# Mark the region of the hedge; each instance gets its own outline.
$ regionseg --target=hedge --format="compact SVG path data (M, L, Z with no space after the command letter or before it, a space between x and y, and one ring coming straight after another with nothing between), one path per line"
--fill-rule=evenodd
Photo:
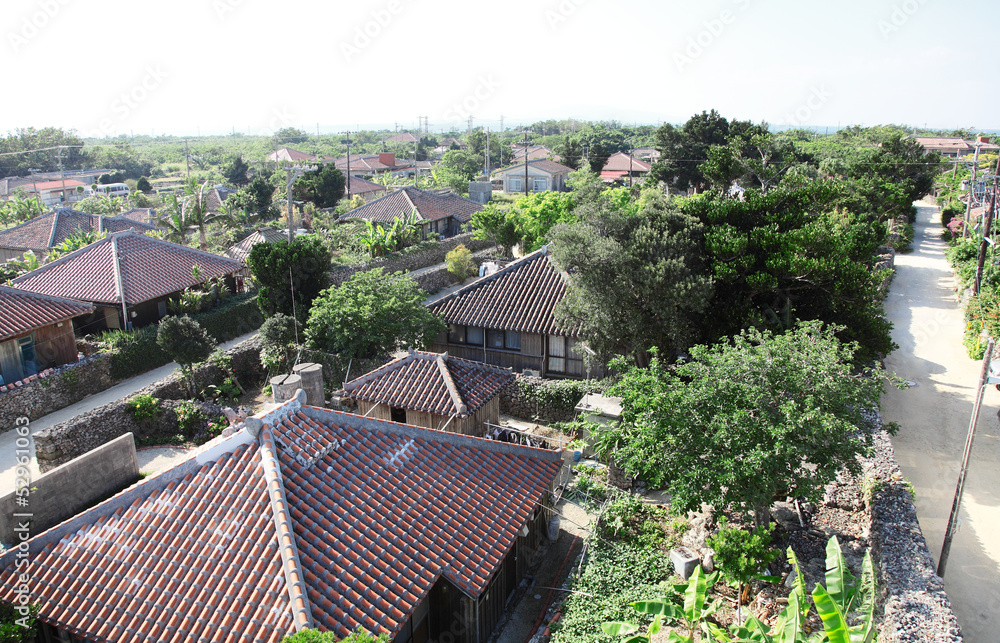
M196 321L219 343L226 342L243 335L257 330L265 322L265 317L257 303L257 293L253 291L247 293L231 296L219 307L205 313L196 314L191 317Z
M158 326L152 325L130 331L116 330L110 331L101 336L101 341L104 345L110 362L110 377L119 380L135 376L169 363L171 359L159 346L156 342Z

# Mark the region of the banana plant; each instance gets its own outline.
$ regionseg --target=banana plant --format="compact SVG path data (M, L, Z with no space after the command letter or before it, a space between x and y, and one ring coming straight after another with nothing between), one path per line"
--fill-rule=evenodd
M680 632L675 629L668 633L667 642L672 643L695 643L699 632L709 640L713 640L713 629L719 629L706 620L718 610L722 600L708 601L708 592L718 580L718 572L706 576L700 566L696 566L694 572L686 583L677 583L672 585L674 592L683 599L683 606L665 599L635 602L630 605L638 612L654 615L654 619L646 634L638 634L638 626L625 622L607 622L602 625L602 629L611 636L626 636L624 643L648 643L652 637L659 632L664 623L674 624L686 634Z

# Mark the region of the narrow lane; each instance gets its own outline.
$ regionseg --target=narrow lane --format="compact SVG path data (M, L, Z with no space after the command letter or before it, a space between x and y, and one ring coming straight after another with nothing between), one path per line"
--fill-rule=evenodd
M942 240L939 209L919 201L913 252L896 256L896 275L886 302L887 315L894 325L893 339L900 347L885 360L888 370L918 385L905 391L890 389L883 399L883 417L902 426L893 442L902 471L915 489L918 517L931 553L937 562L954 494L981 364L969 358L962 343L964 321L956 290L956 280L944 254L948 245ZM946 573L947 592L969 643L994 643L1000 639L1000 424L1000 393L991 386L986 391L964 495L961 528L953 542Z

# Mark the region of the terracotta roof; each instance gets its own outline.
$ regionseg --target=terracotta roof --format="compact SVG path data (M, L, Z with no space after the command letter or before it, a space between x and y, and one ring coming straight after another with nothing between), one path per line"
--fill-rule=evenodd
M555 174L572 172L573 169L550 160L544 159L538 160L530 160L528 163L531 168L536 168L551 174ZM524 163L521 163L498 170L499 173L503 174L519 168L523 171Z
M351 398L373 402L381 402L393 407L448 416L455 415L463 417L473 414L496 395L515 378L511 370L442 354L410 350L409 354L386 364L344 385L344 393Z
M235 191L220 185L213 187L205 193L204 198L208 211L217 212L221 209L222 205Z
M268 160L275 161L305 161L316 160L315 156L301 152L292 148L285 147L277 150L268 155Z
M553 265L548 249L545 247L513 263L491 275L462 288L429 305L429 309L449 323L467 326L541 334L576 334L560 328L556 323L553 312L556 305L564 297L566 289L565 275Z
M390 223L397 218L403 217L416 210L418 220L431 221L452 217L463 223L470 221L473 213L483 209L480 204L452 193L441 195L408 186L388 194L346 213L340 219L344 221L349 220L366 219L376 223Z
M539 502L544 501L562 464L561 454L302 406L297 398L268 414L246 421L258 440L247 429L209 444L193 458L137 483L116 496L28 541L32 554L29 590L32 602L39 603L39 619L90 640L143 641L250 640L276 642L295 629L309 627L332 631L339 639L360 626L395 637L441 575L474 599L482 594ZM13 601L17 584L16 549L0 555L0 600Z
M630 168L630 156L623 152L617 152L609 157L608 160L602 169L602 172L607 171L615 171L628 172ZM631 157L631 170L634 172L648 172L650 169L650 164L637 158Z
M155 226L130 218L120 217L103 217L66 208L62 208L46 213L14 227L0 232L0 247L46 252L51 248L61 243L76 231L97 231L118 232L131 229L141 232L154 230Z
M234 245L229 247L226 253L229 257L244 264L253 247L260 243L274 243L283 239L288 240L287 231L268 227L258 229Z
M551 149L543 145L529 145L527 149L527 157L529 161L534 160L551 159L557 162L561 159ZM515 161L523 163L525 156L525 148L522 146L515 146L512 158Z
M126 303L132 305L151 300L204 282L211 278L231 274L240 270L240 264L234 260L127 231L112 234L13 280L13 284L21 289L48 295L98 303L118 305L122 299L116 280L116 261L120 267ZM192 274L193 265L199 265L200 274L197 280Z
M134 208L117 216L121 218L136 222L148 224L154 226L159 223L160 218L157 214L155 209L149 208Z
M94 308L92 304L31 293L0 285L0 341L21 335L29 331L92 312Z
M372 182L363 179L355 176L349 176L350 186L350 192L353 194L367 194L381 191L386 193L387 189L385 186Z
M68 188L82 187L86 185L79 181L70 179L31 183L24 186L30 191L35 192L43 190L62 189L63 187Z
M366 174L370 174L389 171L395 171L412 168L412 164L406 160L394 159L394 165L389 165L382 162L379 154L352 155L350 157L350 168L351 172L358 172ZM342 157L334 160L335 166L339 169L346 172L348 163L347 157Z
M418 137L411 133L407 132L403 132L390 137L385 139L385 143L414 143L419 141Z

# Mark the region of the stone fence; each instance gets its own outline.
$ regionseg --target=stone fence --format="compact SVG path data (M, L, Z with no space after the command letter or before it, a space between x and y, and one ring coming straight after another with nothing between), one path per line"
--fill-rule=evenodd
M367 271L381 267L388 273L401 271L410 272L435 265L444 262L448 252L459 245L463 245L471 251L475 252L495 246L492 241L472 239L472 233L465 233L437 242L433 247L409 252L404 251L383 257L377 258L362 264L341 267L330 272L330 285L339 285L350 279L354 274Z
M528 421L557 422L573 420L576 416L576 407L587 392L587 382L578 380L550 380L537 377L525 376L518 374L515 380L500 392L500 412Z
M178 433L179 423L175 412L176 400L186 399L189 395L180 374L175 373L136 392L130 397L112 402L63 423L57 424L37 432L34 436L35 453L40 469L43 473L127 433L133 433L138 441L148 438L169 436ZM232 359L232 367L241 383L247 384L259 382L264 373L259 359L260 341L255 337L239 344L225 353ZM164 401L160 405L163 413L154 420L136 420L128 406L128 400L139 395L149 395ZM195 370L196 387L200 389L212 384L219 385L231 374L216 364L204 364ZM210 418L218 416L222 411L221 407L206 403L196 403L204 415Z
M24 417L34 420L75 403L91 395L105 390L118 382L110 374L110 361L101 353L68 365L53 369L43 376L31 378L22 382L20 386L9 387L0 393L0 432L13 429L17 418Z

